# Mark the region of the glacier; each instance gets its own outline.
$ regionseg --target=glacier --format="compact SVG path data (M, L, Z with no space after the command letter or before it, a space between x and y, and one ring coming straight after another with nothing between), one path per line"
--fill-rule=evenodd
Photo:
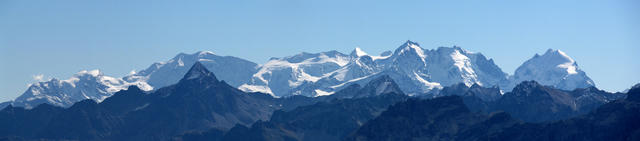
M134 71L128 75L120 78L103 75L99 70L83 71L79 72L69 79L63 80L53 79L42 82L33 83L21 96L10 102L12 105L30 108L38 104L45 103L63 107L67 107L75 102L86 99L92 99L99 102L114 93L134 85L146 91L150 91L177 83L193 64L199 62L209 70L230 85L246 92L260 92L269 94L275 97L284 97L296 95L300 95L313 97L317 96L330 95L352 84L364 85L373 79L382 76L388 76L396 81L402 91L409 95L422 95L437 92L444 87L461 83L467 86L477 85L485 87L499 87L501 91L508 92L517 84L523 81L535 80L541 84L567 90L595 86L592 80L578 66L576 61L560 50L549 49L542 55L535 54L532 58L526 61L511 75L502 71L492 60L480 53L468 51L457 46L428 49L422 48L417 42L407 41L392 51L386 51L378 55L370 55L358 46L349 54L333 51L314 53L303 52L295 55L277 58L272 58L264 64L258 64L237 57L217 55L210 51L201 51L191 54L181 53L166 61L154 63L145 69Z

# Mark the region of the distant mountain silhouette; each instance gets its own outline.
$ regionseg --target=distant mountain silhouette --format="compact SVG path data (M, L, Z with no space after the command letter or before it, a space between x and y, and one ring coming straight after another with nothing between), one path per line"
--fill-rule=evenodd
M493 113L488 115L483 113L472 112L465 106L462 98L458 96L450 96L437 98L429 100L418 100L414 99L399 103L390 107L378 117L369 121L348 137L345 140L636 140L640 139L640 121L636 120L640 118L640 88L636 87L630 90L626 99L618 100L603 105L586 115L553 122L541 123L526 123L513 118L506 113L502 112ZM531 82L522 85L538 85ZM537 91L541 89L531 89Z
M541 122L566 119L587 113L597 108L602 105L615 100L624 98L627 94L619 93L609 93L598 89L594 87L582 88L576 89L572 91L568 91L555 88L551 86L544 86L534 81L523 81L510 92L505 93L502 96L498 88L486 88L475 85L468 87L463 84L454 85L442 89L436 96L446 96L457 95L462 97L464 101L472 111L481 111L488 113L499 111L503 111L508 113L515 118L528 122Z
M0 140L637 140L640 124L636 119L640 118L640 85L635 86L629 90L627 94L605 92L592 87L578 89L571 91L557 89L551 86L544 86L534 81L526 81L515 87L513 91L502 94L498 87L485 88L478 85L469 86L462 84L446 87L436 94L410 98L401 91L401 87L390 76L380 75L362 86L356 83L330 95L315 97L296 96L277 98L265 93L247 93L235 88L220 80L202 64L196 62L177 83L151 92L133 86L119 92L99 103L90 99L77 102L68 108L62 108L43 103L31 109L9 105L0 111Z
M408 98L407 96L398 91L397 86L394 81L388 77L381 77L363 87L356 85L350 87L333 95L317 98L323 101L312 105L304 106L299 107L291 111L276 111L269 121L259 121L248 127L242 125L238 125L227 132L217 129L213 129L206 132L186 134L177 138L176 140L267 140L340 140L354 130L367 121L375 117L390 105Z

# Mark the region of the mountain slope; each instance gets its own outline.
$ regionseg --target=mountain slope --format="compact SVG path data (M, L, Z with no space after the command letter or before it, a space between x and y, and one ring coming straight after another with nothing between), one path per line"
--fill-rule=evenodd
M303 106L297 108L289 111L276 111L269 121L259 121L250 126L246 126L238 125L227 132L223 132L217 129L212 129L206 132L188 134L178 137L178 140L282 140L340 140L368 120L376 116L390 105L403 100L408 96L397 92L397 87L393 80L389 81L388 76L379 78L363 87L354 85L333 95L316 97L316 99L326 99L313 105ZM390 87L396 86L395 89Z
M510 85L505 88L509 90L519 83L523 81L535 80L541 84L552 86L565 90L572 90L578 88L583 88L595 86L595 83L587 76L585 72L580 69L575 61L565 53L559 50L548 49L542 56L537 54L532 58L525 62L519 67L516 70L510 81L511 81Z
M300 95L300 92L291 91L291 89L307 83L315 83L319 79L328 73L336 70L348 64L349 56L336 51L330 51L328 52L317 53L313 54L304 52L296 55L282 58L273 58L263 65L261 65L257 72L252 77L248 83L238 87L242 90L250 92L259 92L268 93L277 96L281 96Z
M29 88L21 95L12 102L12 106L31 108L43 103L47 103L55 106L68 107L74 103L86 99L91 99L97 101L101 101L118 91L125 89L129 86L135 85L145 90L150 90L153 88L144 82L127 82L122 79L106 76L98 70L92 70L90 71L82 71L65 80L52 79L48 81L35 83L29 86Z
M200 51L193 54L188 54L180 53L168 61L155 63L150 66L146 69L136 72L135 73L125 77L123 79L131 82L140 81L146 82L155 89L171 85L177 83L186 73L195 62L199 62L209 70L214 73L219 75L220 79L235 87L248 82L252 75L257 72L257 64L240 58L229 56L220 56L208 51Z
M470 130L478 128L486 128L484 129L499 128L515 124L519 124L519 122L510 118L507 114L501 113L490 115L484 115L471 112L465 105L461 97L457 96L448 96L427 100L423 100L411 99L391 106L379 116L367 122L345 140L473 140L485 138L487 137L466 134L469 136L476 136L476 139L460 139L460 134L464 134ZM475 134L482 133L490 133L495 131L471 132Z
M507 79L507 74L494 64L493 60L488 59L479 53L473 53L462 49L458 47L441 47L437 49L429 50L422 49L416 42L408 41L391 53L387 53L382 56L371 56L357 47L349 56L348 63L328 73L314 77L313 81L306 81L300 85L278 85L274 87L286 87L276 89L282 89L291 90L291 92L277 93L273 93L278 96L286 96L302 94L308 96L319 96L331 94L353 84L363 85L372 79L385 75L389 76L396 81L404 92L410 95L418 95L426 93L432 90L459 83L463 83L469 86L476 84L490 87L506 83ZM267 87L273 89L273 87Z
M625 94L613 93L608 93L595 88L577 89L573 91L566 91L547 86L543 86L535 81L524 81L514 88L513 91L506 93L492 105L494 111L497 110L501 110L511 114L514 117L529 122L538 122L565 119L587 113L604 104L619 99L624 98Z
M52 79L48 81L35 83L31 85L23 94L11 102L13 106L31 108L43 103L47 103L55 106L68 107L74 103L86 99L91 99L95 101L100 102L114 93L133 85L137 86L146 91L156 89L177 83L191 66L196 62L200 62L208 69L217 74L221 74L221 79L233 86L236 87L247 82L252 75L256 72L257 64L249 61L234 57L226 56L219 56L207 51L202 51L192 54L187 54L181 53L166 62L155 63L146 69L134 73L122 78L117 78L103 75L99 70L83 71L79 72L69 79L65 80ZM5 108L1 104L0 108Z
M44 112L40 110L45 104L30 110L10 106L0 111L0 119L5 119L2 124L7 124L0 133L4 137L20 137L25 139L78 140L167 140L172 136L195 130L202 130L214 128L228 130L237 124L244 125L249 125L258 120L266 120L271 116L272 112L283 107L292 107L284 104L297 102L284 102L262 93L245 93L229 85L224 81L219 81L215 75L207 70L205 66L197 62L191 68L177 84L162 88L152 92L146 92L134 87L121 91L99 103L92 100L83 100L66 109L56 108L61 110L57 112ZM47 113L47 116L34 117L44 119L33 119L28 116ZM26 111L21 113L32 113L30 114L11 114L15 111ZM32 126L12 126L14 125L34 125Z
M492 135L503 140L595 140L610 140L614 141L621 140L640 140L640 121L636 120L640 118L640 85L635 85L627 94L627 98L610 102L585 115L578 117L546 124L527 124L519 125L509 128L504 129L503 132L499 132Z
M391 106L378 117L366 123L350 135L346 140L533 140L612 140L619 141L640 139L640 122L636 119L640 118L640 84L630 90L626 99L617 100L603 105L588 114L560 121L540 123L527 123L511 118L508 113L500 112L487 115L480 113L474 113L464 106L462 98L455 96L443 97L427 100L415 100L411 99Z

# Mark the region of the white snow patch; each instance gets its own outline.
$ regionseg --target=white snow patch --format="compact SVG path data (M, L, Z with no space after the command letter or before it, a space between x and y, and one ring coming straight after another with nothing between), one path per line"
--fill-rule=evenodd
M418 56L419 56L422 61L426 63L425 58L426 60L426 55L424 54L424 50L422 48L415 44L408 44L407 47L406 47L400 51L400 55L401 54L408 52L411 52L409 51L414 50Z
M388 56L369 56L373 59L371 60L375 60L373 61L377 60L386 59L392 56L390 55L386 55Z
M324 96L333 94L335 92L328 92L318 89L315 90L316 94L316 97L320 96Z
M345 81L346 76L349 70L348 68L343 68L339 69L331 73L329 73L322 77L328 77L333 74L335 73L336 75L333 77L337 80L341 81Z
M214 55L214 53L210 51L202 51L198 52L199 57L200 56L205 55Z
M329 87L333 89L339 88L347 84L358 81L364 79L365 79L377 74L377 73L373 74L370 75L366 76L365 76L358 78L352 79L348 81L337 85L331 86Z
M259 92L269 94L275 97L276 97L273 93L269 87L265 86L257 85L252 85L244 84L238 87L238 89L239 89L246 92Z
M182 58L181 56L178 60L178 66L184 66L184 61L183 63Z
M369 55L361 49L362 48L356 47L355 49L355 53L357 57L364 56Z
M430 89L438 88L442 88L441 84L436 82L430 82L421 77L418 73L414 72L415 78L420 82L424 84L424 86L426 86Z
M455 51L450 54L450 55L454 62L454 66L456 66L461 73L463 73L465 74L461 76L465 79L463 80L465 84L465 85L470 86L474 83L475 80L477 80L477 76L471 65L470 59L466 56L460 53L459 50L455 50ZM475 83L479 83L481 82L477 82Z
M575 65L574 66L572 62L569 62L565 63L557 65L557 67L561 68L565 68L568 74L575 74L579 73L577 71L577 69Z

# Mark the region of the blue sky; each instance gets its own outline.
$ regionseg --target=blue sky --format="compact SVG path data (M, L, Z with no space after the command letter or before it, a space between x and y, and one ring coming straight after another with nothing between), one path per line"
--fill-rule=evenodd
M179 1L111 0L107 1L77 0L52 1L48 0L2 0L0 4L0 95L0 101L11 100L26 90L27 84L35 82L33 76L42 74L44 79L53 78L66 79L82 69L100 69L107 75L121 77L133 70L144 69L152 63L169 59L180 52L191 53L200 50L209 50L221 55L237 56L259 63L265 63L269 58L291 55L301 52L318 52L332 50L348 53L357 46L372 54L394 49L407 40L419 42L423 48L432 49L437 47L458 45L470 51L479 52L493 59L506 72L512 74L516 67L537 53L543 53L549 48L560 49L576 60L581 68L595 81L598 87L611 91L621 91L640 81L640 14L640 0L610 0L594 1L586 0L564 1L550 0L520 1L358 1L332 0L328 1L264 0L249 1L245 0L213 1Z

